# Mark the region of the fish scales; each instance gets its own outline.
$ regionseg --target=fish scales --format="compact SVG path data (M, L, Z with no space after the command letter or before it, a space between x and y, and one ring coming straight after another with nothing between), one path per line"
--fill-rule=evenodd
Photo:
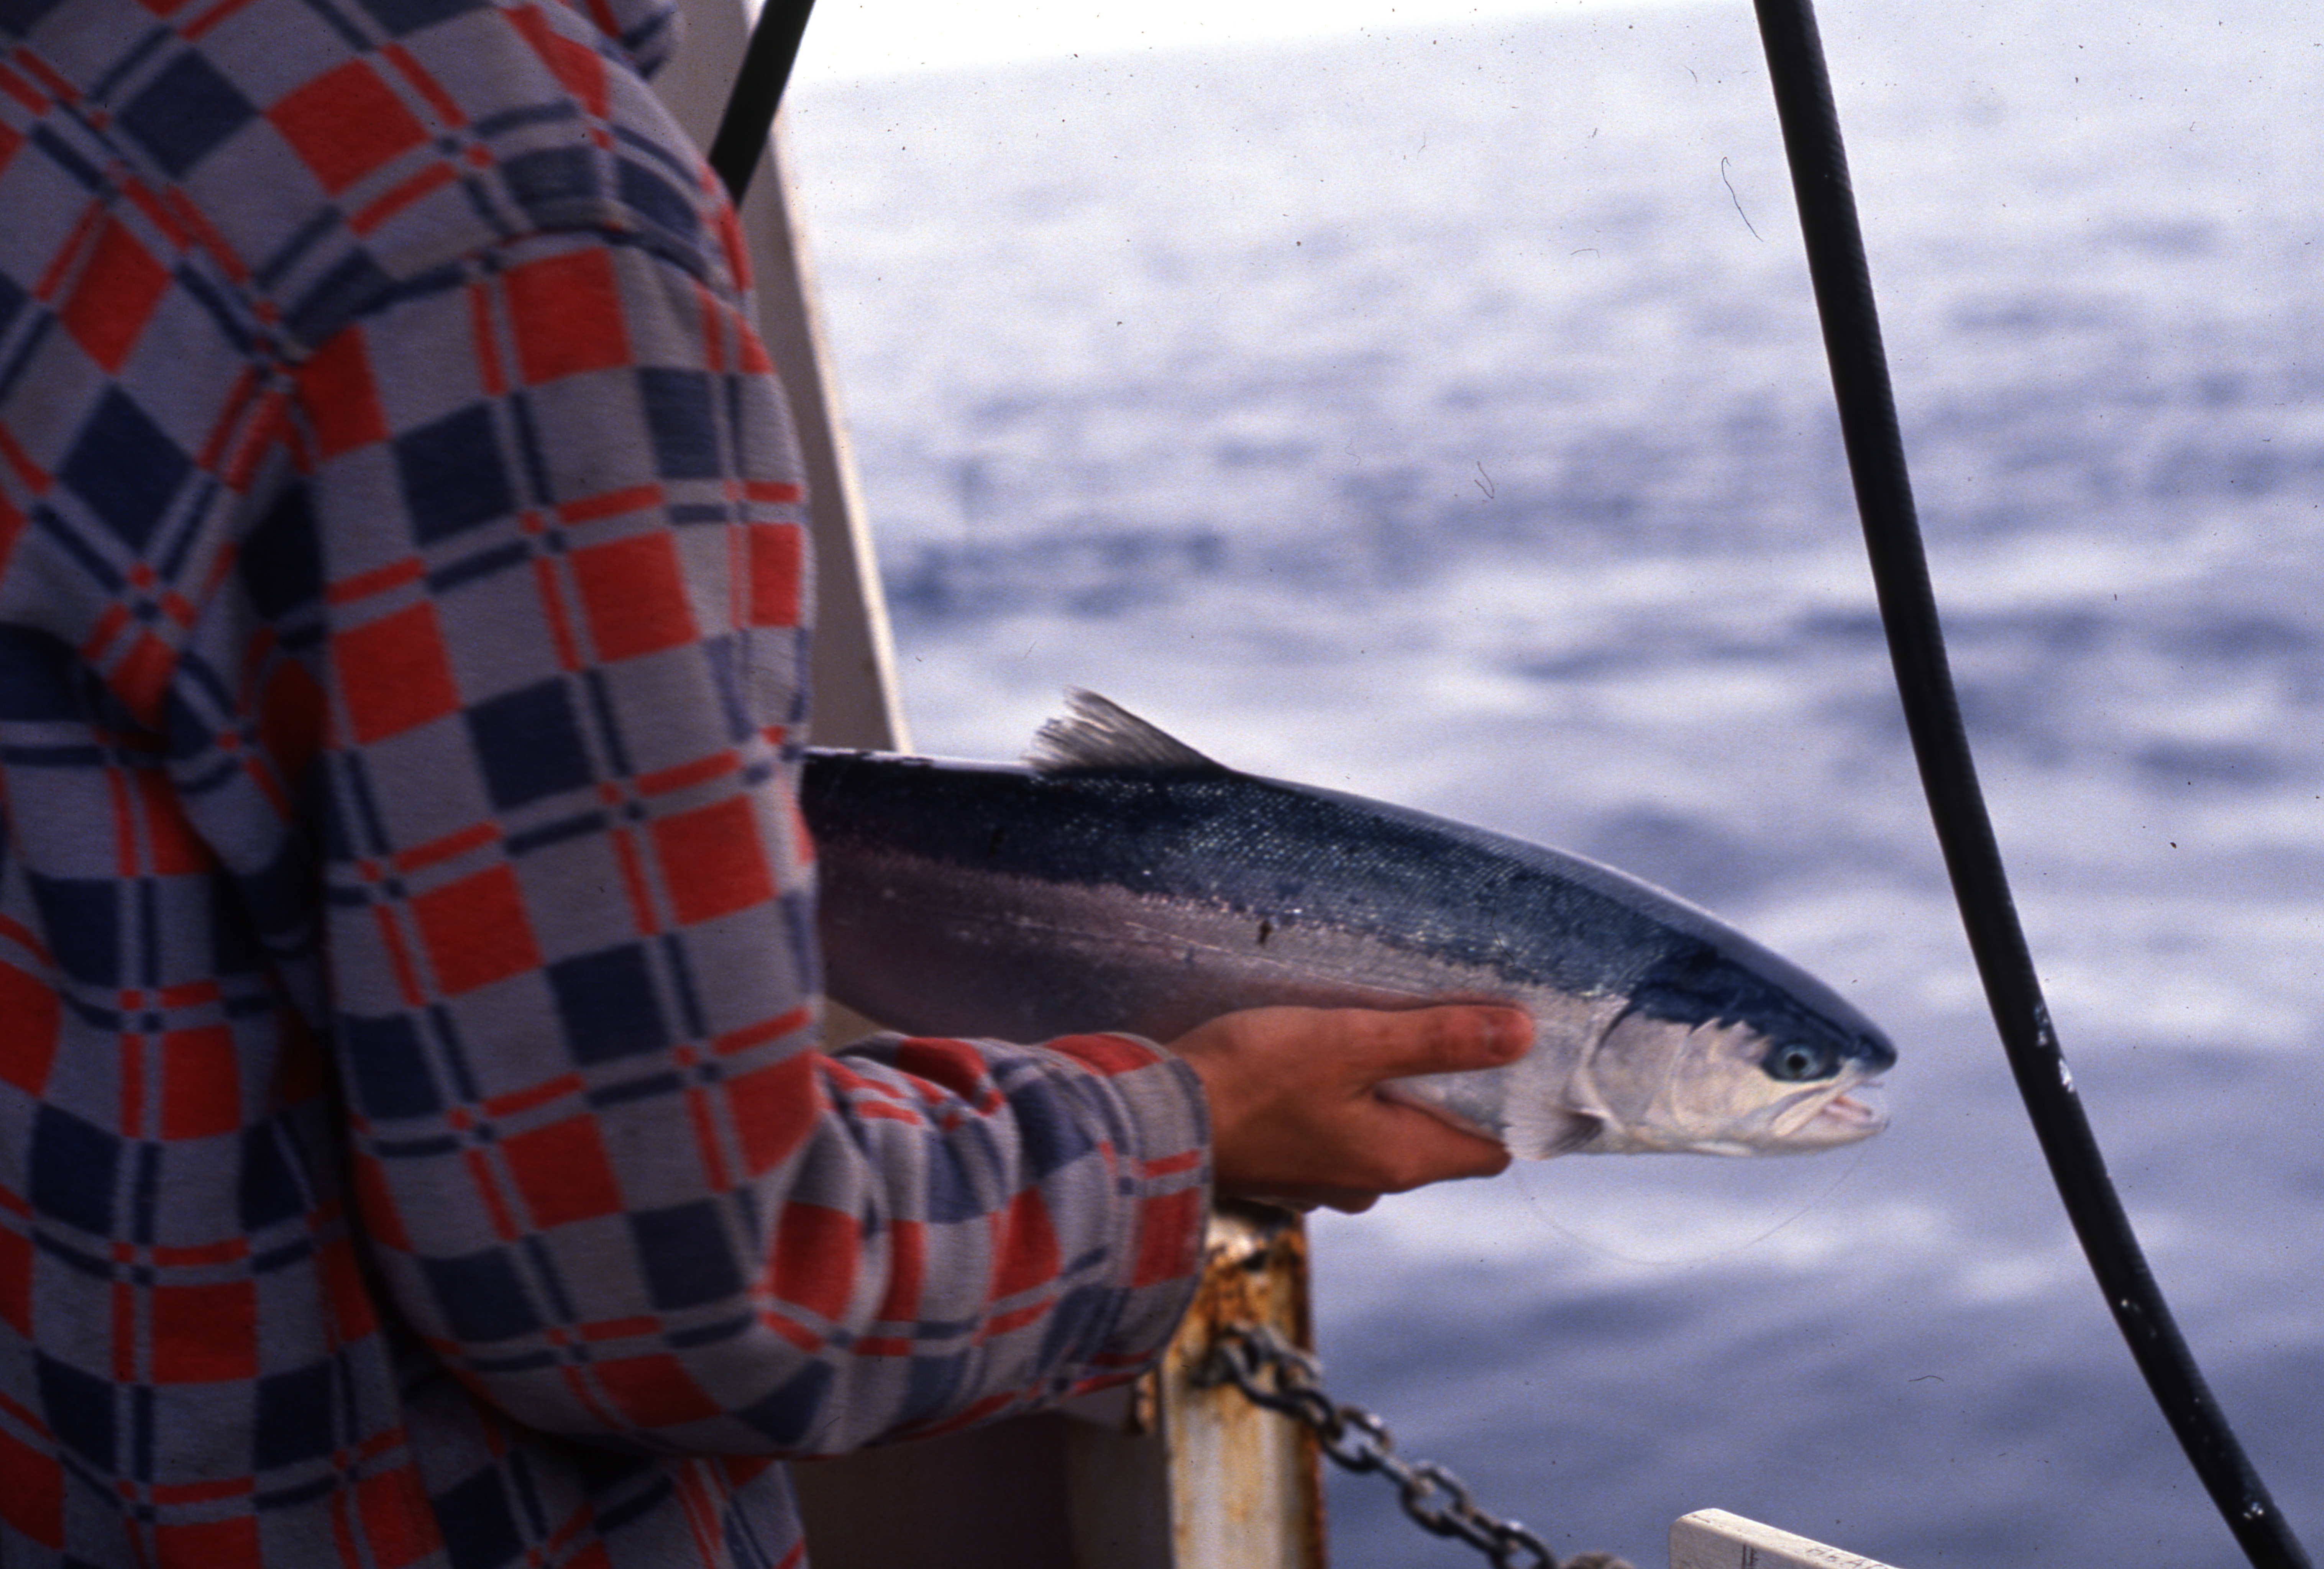
M994 876L1120 889L1150 897L1204 902L1281 931L1305 921L1367 931L1387 945L1491 970L1514 982L1582 987L1621 984L1625 956L1644 952L1656 935L1652 921L1577 881L1572 860L1554 851L1353 798L1229 773L1213 776L1098 771L1063 775L1001 766L897 766L875 754L825 754L810 768L810 813L819 846L844 841Z
M1895 1060L1886 1038L1829 988L1693 906L1587 859L1355 795L1243 775L1085 693L1043 732L1033 766L966 764L855 752L811 752L801 799L822 864L821 924L831 995L892 1028L1025 1039L1111 1028L1167 1041L1221 1012L1268 1004L1405 1005L1443 1000L1513 1001L1536 1017L1536 1047L1513 1069L1400 1081L1394 1092L1534 1156L1581 1150L1694 1149L1728 1154L1821 1147L1877 1130L1879 1115L1848 1094Z

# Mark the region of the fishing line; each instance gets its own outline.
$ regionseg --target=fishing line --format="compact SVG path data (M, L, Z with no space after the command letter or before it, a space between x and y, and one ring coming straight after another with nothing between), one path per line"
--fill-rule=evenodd
M1997 1030L2062 1201L2109 1308L2155 1399L2235 1537L2255 1569L2308 1569L2310 1560L2256 1474L2180 1335L2108 1177L2044 1004L1981 795L1949 669L1919 529L1841 138L1811 0L1754 0L1789 161L1852 481L1902 702L1940 844Z
M1825 1207L1842 1185L1854 1176L1870 1152L1859 1143L1839 1174L1790 1213L1761 1231L1741 1241L1677 1257L1659 1258L1634 1254L1562 1222L1542 1203L1545 1196L1536 1185L1554 1179L1550 1161L1515 1169L1517 1189L1535 1214L1537 1224L1585 1252L1635 1266L1662 1269L1692 1269L1734 1259L1762 1244L1802 1219ZM1572 1170L1572 1160L1554 1163Z
M764 0L739 66L736 80L707 154L707 161L724 186L733 206L740 207L765 148L811 12L813 0Z

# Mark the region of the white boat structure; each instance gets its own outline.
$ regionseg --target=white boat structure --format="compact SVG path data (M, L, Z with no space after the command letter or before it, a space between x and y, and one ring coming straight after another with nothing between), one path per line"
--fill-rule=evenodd
M1206 1384L1195 1376L1226 1325L1264 1325L1288 1344L1312 1349L1305 1230L1299 1223L1223 1211L1212 1217L1202 1289L1160 1368L1134 1383L1051 1412L1000 1422L949 1436L793 1466L815 1569L1324 1569L1328 1557L1319 1445L1312 1429L1254 1404L1231 1384ZM818 568L813 675L819 745L908 750L884 600L827 353L811 262L778 122L742 216L757 283L761 330L788 390L806 461ZM687 42L654 84L697 144L708 146L750 28L743 0L681 0ZM1885 1569L1874 1561L1713 1509L1683 1516L1671 1528L1671 1569Z

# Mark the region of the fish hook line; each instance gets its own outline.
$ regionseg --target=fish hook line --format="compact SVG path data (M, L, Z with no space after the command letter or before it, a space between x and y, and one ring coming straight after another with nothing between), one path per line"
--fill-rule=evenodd
M1754 0L1792 177L1853 484L1902 702L1938 838L1997 1028L2061 1199L2120 1333L2187 1456L2254 1569L2309 1569L2310 1560L2252 1466L2180 1333L2110 1180L2053 1028L2012 898L1960 713L1921 538L1842 141L1811 0Z
M1732 1260L1756 1248L1803 1218L1825 1207L1839 1189L1858 1172L1870 1151L1860 1142L1839 1174L1792 1212L1762 1231L1736 1243L1682 1257L1658 1258L1632 1254L1560 1222L1542 1203L1542 1197L1529 1182L1521 1188L1539 1224L1545 1229L1585 1251L1628 1265L1657 1269L1692 1269Z
M1722 156L1720 161L1720 177L1738 214L1756 240L1763 240L1744 209L1738 193L1728 173L1729 158Z

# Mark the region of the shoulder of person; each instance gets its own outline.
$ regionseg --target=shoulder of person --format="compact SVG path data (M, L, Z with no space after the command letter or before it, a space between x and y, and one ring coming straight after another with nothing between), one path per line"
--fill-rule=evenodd
M328 7L298 0L254 0L210 11L198 29L163 26L136 0L78 0L39 14L25 39L105 113L50 115L60 136L87 142L69 161L120 186L120 206L152 216L181 243L180 264L209 275L218 308L247 316L251 330L295 360L355 318L410 289L441 288L446 270L487 265L495 250L536 235L588 232L660 255L716 293L740 299L744 283L730 212L699 153L643 78L675 43L675 16L667 0L607 0L586 9L557 0L355 0Z

